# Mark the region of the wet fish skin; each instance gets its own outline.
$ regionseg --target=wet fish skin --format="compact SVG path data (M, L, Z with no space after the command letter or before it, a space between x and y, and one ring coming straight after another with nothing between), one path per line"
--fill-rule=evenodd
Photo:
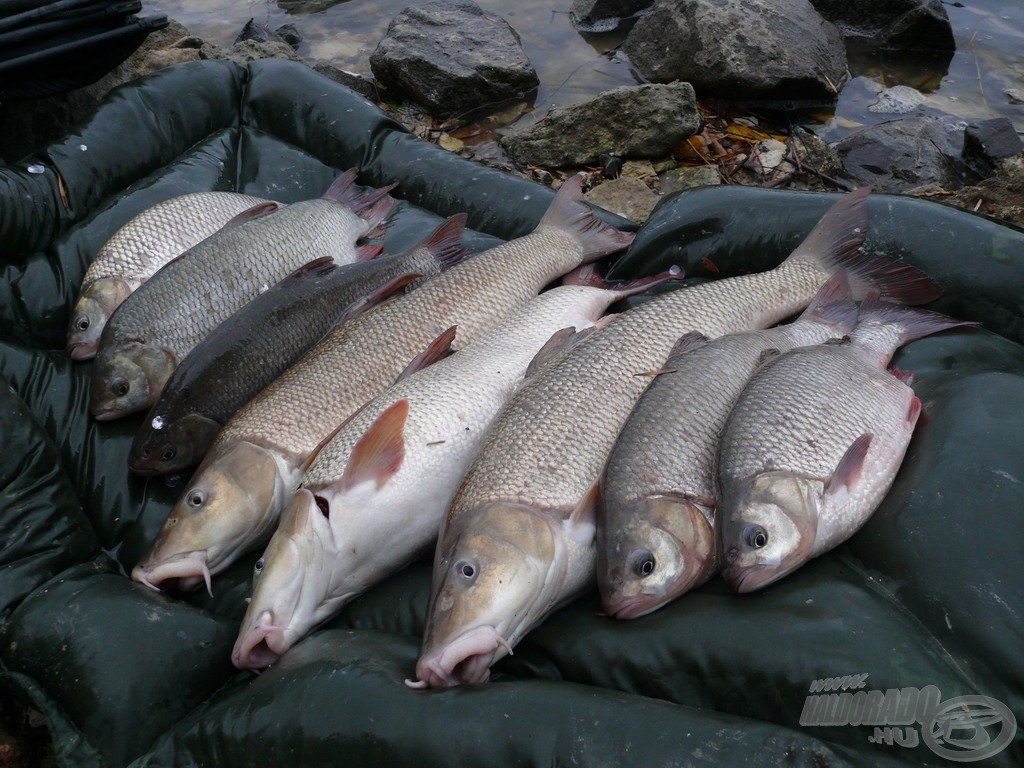
M91 360L95 355L103 328L112 313L127 297L164 265L218 230L243 211L268 201L261 198L237 193L212 191L181 195L157 204L136 215L114 233L100 249L86 271L68 327L67 352L74 361Z
M246 461L257 462L263 474L276 476L289 493L298 486L306 457L339 424L394 382L409 360L449 327L458 327L454 347L460 350L480 338L535 296L544 286L575 267L627 246L634 236L601 224L582 201L579 176L564 183L544 218L532 233L483 252L430 280L411 294L340 325L230 420L194 475L188 492L169 515L179 522L164 529L132 577L158 586L163 580L164 562L177 561L192 552L193 560L201 556L212 574L221 571L243 552L259 546L278 519L284 500L265 488L261 494L250 493L231 481L235 450L246 444ZM184 500L197 490L204 500L198 507L189 507ZM201 582L199 569L183 583L193 587Z
M104 329L91 374L90 409L98 420L114 419L150 407L173 369L214 327L259 294L317 255L330 255L338 264L356 261L355 242L386 216L392 201L379 190L367 193L363 198L376 201L362 218L344 203L325 198L304 201L225 227L165 266L121 304ZM139 357L160 358L160 364L141 364ZM338 179L355 179L352 171Z
M504 323L467 348L397 383L354 415L318 454L285 512L254 576L252 597L233 652L233 664L244 669L266 666L316 626L372 585L401 568L434 543L438 527L487 426L523 376L531 360L557 330L591 328L611 303L629 295L633 288L613 290L581 285L557 287L535 298ZM396 469L393 454L381 446L401 446Z
M936 297L937 287L917 270L858 254L866 227L866 189L842 198L782 265L768 272L724 279L666 293L623 313L524 383L493 424L448 513L438 545L427 628L417 670L420 681L431 686L486 681L488 665L508 652L499 639L510 645L558 605L570 599L594 579L595 548L593 539L599 480L617 434L650 378L642 375L659 369L680 335L694 329L712 338L726 333L770 326L802 310L829 276L841 267L851 273L852 287L862 295L872 289L924 302ZM499 562L503 556L515 556L527 571L551 556L543 581L524 579L509 586L503 577L481 572L482 564ZM460 561L481 564L470 580L457 573ZM486 659L473 655L483 647Z
M598 582L605 611L614 618L629 619L648 614L710 578L717 571L715 517L717 498L717 457L719 438L733 405L750 377L767 356L801 346L844 336L853 328L859 311L851 297L845 272L839 271L823 286L808 309L794 322L771 329L740 332L709 340L699 334L688 334L678 342L663 367L666 372L656 378L641 397L615 442L602 483L603 499L598 526Z
M885 368L895 350L909 340L961 325L971 325L933 313L865 301L858 324L845 343L808 346L786 352L760 369L740 396L723 432L719 468L721 491L720 544L724 578L737 592L749 592L772 584L807 561L835 547L858 530L878 506L894 480L922 407L911 386Z
M130 468L138 474L167 474L198 464L222 427L238 409L254 397L334 326L362 308L360 300L405 278L421 282L467 256L460 244L466 216L461 215L450 218L419 244L405 252L340 266L324 258L305 266L244 306L210 333L186 357L174 371L135 438L128 460Z

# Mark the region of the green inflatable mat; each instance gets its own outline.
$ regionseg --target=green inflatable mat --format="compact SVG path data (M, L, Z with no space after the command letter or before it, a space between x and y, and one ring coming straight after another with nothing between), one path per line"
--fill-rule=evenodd
M494 668L492 683L438 691L409 690L429 593L429 562L418 563L376 587L262 673L238 672L229 663L256 553L214 579L214 596L157 594L125 577L147 548L187 478L138 478L127 472L126 455L141 416L99 424L87 412L88 363L72 363L63 351L67 322L84 269L100 245L130 217L158 201L193 190L236 190L288 202L319 195L342 169L358 167L363 185L398 184L396 212L383 242L390 251L410 245L450 214L468 212L467 245L482 248L532 230L553 195L549 189L458 157L411 135L367 101L298 64L270 60L243 67L220 61L178 65L112 92L96 115L65 140L0 172L0 495L0 691L29 702L45 715L61 766L705 766L945 765L982 759L984 765L1023 765L1024 654L1024 347L1024 232L935 202L873 195L867 249L895 255L929 272L946 290L933 308L985 325L916 341L900 352L894 365L913 374L926 411L895 484L878 513L845 545L762 592L737 597L718 579L653 615L626 623L603 618L595 590L550 617ZM667 196L610 274L630 278L680 263L694 277L713 278L770 268L781 261L834 199L829 195L722 186Z

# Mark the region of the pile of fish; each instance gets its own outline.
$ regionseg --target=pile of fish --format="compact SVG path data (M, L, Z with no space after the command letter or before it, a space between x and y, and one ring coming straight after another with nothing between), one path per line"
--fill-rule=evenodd
M625 620L649 613L720 573L740 593L762 588L849 538L877 508L895 477L922 408L907 376L886 370L893 351L910 340L966 323L906 306L936 299L939 289L915 268L859 250L867 228L866 190L838 201L786 261L771 271L676 289L614 316L607 307L624 297L681 277L680 270L618 286L603 283L591 263L628 246L634 237L599 221L582 201L579 176L565 182L534 232L475 255L460 248L465 217L452 217L406 253L386 255L359 240L382 231L392 203L390 188L356 191L354 169L341 175L322 198L285 206L227 192L178 197L141 213L110 238L87 273L68 335L68 352L76 361L92 358L91 411L101 421L150 408L131 450L130 468L147 476L199 466L132 578L152 588L212 589L213 578L246 552L265 547L231 661L240 668L264 668L368 588L435 548L433 582L423 646L410 687L439 687L487 681L490 667L553 610L597 582L607 614Z

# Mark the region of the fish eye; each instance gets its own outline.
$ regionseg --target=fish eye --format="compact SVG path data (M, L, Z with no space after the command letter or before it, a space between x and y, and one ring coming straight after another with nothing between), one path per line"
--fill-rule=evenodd
M176 449L172 446L166 446L162 452L161 457L163 461L169 461L173 459L176 454Z
M472 560L460 560L455 564L454 569L457 576L466 581L472 582L476 577L478 573L478 567Z
M206 494L200 490L193 490L187 496L187 503L192 507L197 508L202 506L206 499Z
M656 566L656 561L654 556L649 550L643 549L634 551L630 558L630 568L635 575L642 578L649 576L654 570Z
M89 328L90 324L89 318L85 316L81 316L76 319L75 324L75 328L80 331L84 331Z
M111 390L116 396L123 397L130 391L130 383L123 377L116 377L111 382Z
M264 558L261 558L257 560L254 566L255 574L260 574L264 567Z
M760 549L767 545L769 538L767 531L761 526L753 526L747 529L745 537L748 544L756 549Z

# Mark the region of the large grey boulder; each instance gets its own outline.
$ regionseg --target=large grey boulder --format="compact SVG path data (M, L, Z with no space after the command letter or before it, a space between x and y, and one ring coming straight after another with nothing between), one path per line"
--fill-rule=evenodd
M877 192L900 193L933 183L946 190L954 190L981 178L960 156L964 140L964 126L951 121L933 117L908 117L871 126L848 136L835 145L847 176L862 186L869 186Z
M384 38L370 57L371 69L377 80L386 87L392 88L436 114L448 115L511 98L520 98L539 84L537 73L522 49L519 36L501 17L484 11L471 0L436 0L421 5L408 7L392 20Z
M806 0L658 0L650 12L639 20L624 42L623 50L642 77L653 82L688 80L703 97L810 99L834 98L848 77L843 38L837 27L823 19Z
M670 153L675 145L698 130L701 120L696 107L694 90L687 82L635 86L624 86L604 92L587 102L553 110L536 124L504 137L502 143L513 157L520 162L551 166L570 166L594 163L601 154L625 157L661 157Z
M955 50L955 39L947 13L940 0L809 0L824 18L834 23L849 37L862 38L864 42L874 47L946 51Z

